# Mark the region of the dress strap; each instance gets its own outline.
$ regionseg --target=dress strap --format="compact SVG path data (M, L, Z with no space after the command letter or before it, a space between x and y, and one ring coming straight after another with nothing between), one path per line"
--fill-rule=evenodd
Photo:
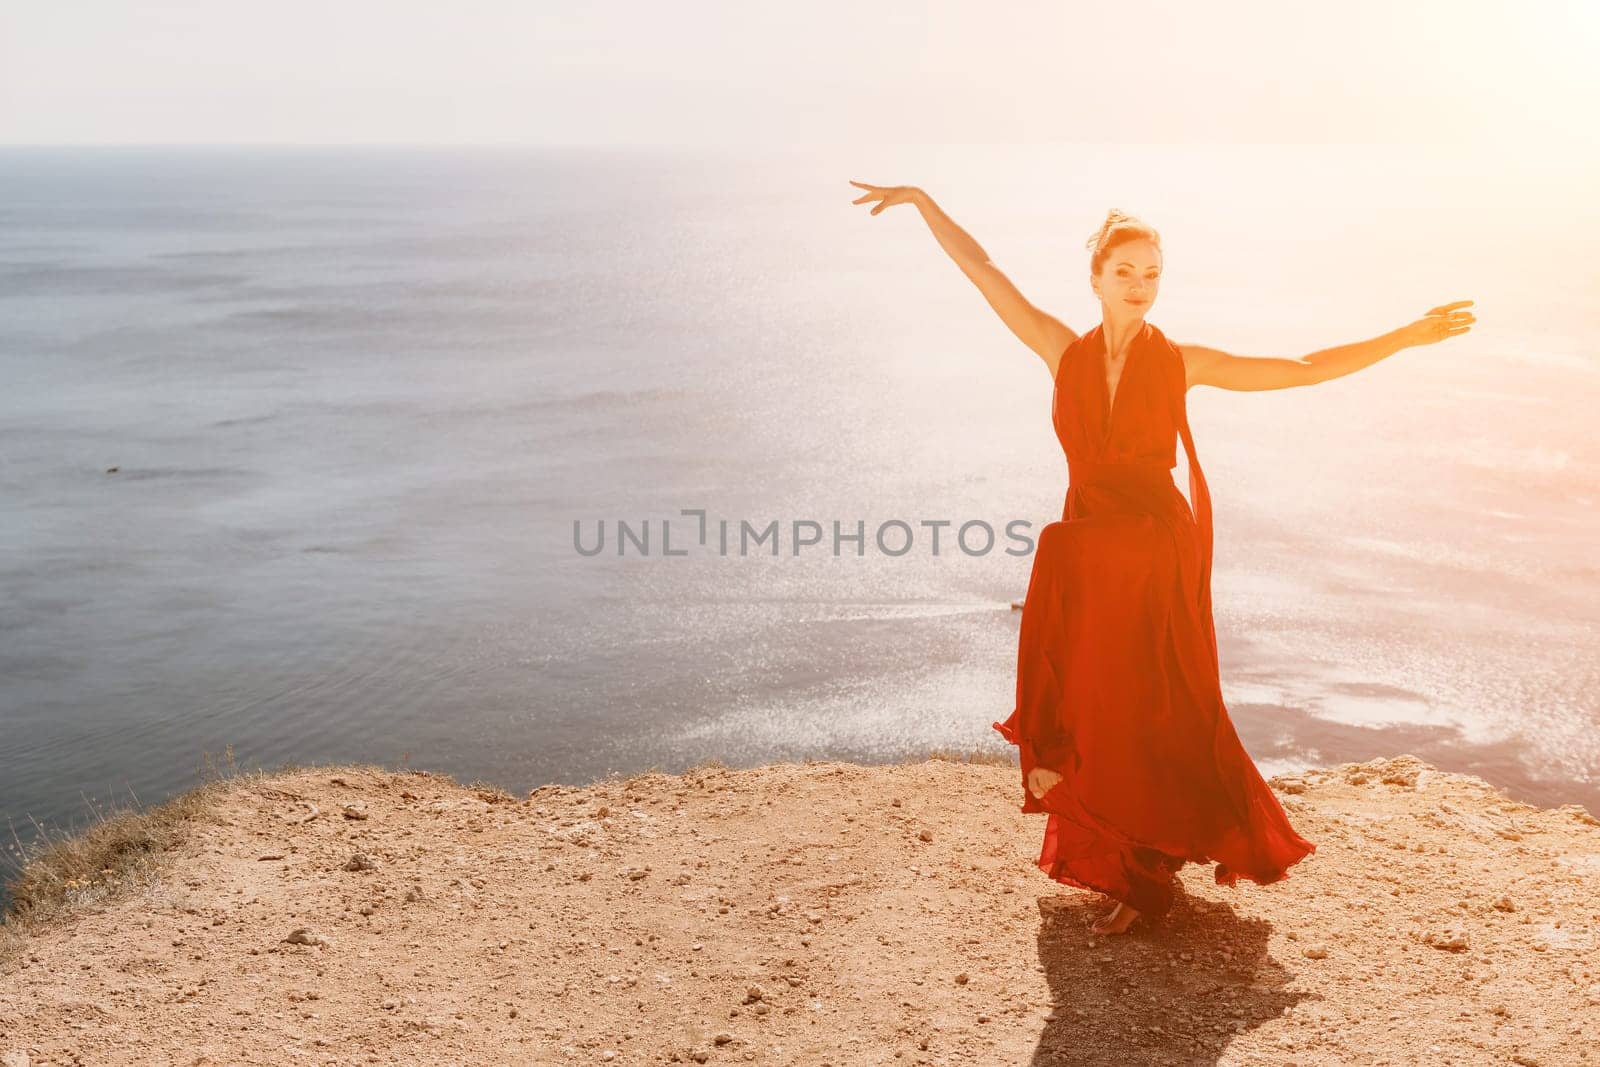
M1187 417L1186 378L1181 349L1161 335L1176 360L1176 387L1168 392L1172 402L1173 417L1184 446L1188 465L1189 493L1198 529L1200 554L1199 600L1204 630L1215 668L1220 672L1220 667L1212 608L1211 579L1214 540L1212 504L1208 486L1200 463Z

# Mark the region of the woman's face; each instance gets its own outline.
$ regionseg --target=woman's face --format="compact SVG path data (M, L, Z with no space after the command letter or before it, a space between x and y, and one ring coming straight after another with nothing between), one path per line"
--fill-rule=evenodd
M1108 255L1098 276L1091 276L1092 287L1101 300L1107 316L1115 320L1132 320L1142 318L1153 304L1159 289L1162 259L1159 249L1147 239L1139 238L1116 245Z

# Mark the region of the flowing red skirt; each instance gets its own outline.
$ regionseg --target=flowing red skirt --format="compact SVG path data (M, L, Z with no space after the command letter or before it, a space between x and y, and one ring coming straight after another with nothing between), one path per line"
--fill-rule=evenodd
M1104 893L1148 915L1161 916L1172 906L1175 873L1187 862L1216 863L1215 883L1232 886L1242 877L1263 885L1286 878L1287 868L1316 848L1297 834L1240 741L1221 698L1209 594L1209 556L1194 515L1166 469L1075 469L1064 518L1042 529L1024 604L1019 640L1016 708L1008 719L992 726L1020 750L1025 812L1048 814L1038 866L1056 882ZM1035 766L1048 767L1064 777L1041 798L1027 791L1026 779Z

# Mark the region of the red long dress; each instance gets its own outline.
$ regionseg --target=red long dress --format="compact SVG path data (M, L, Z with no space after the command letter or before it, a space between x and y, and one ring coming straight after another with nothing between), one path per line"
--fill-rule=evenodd
M1241 876L1263 885L1278 881L1316 846L1299 836L1239 740L1222 698L1210 590L1212 531L1210 496L1187 423L1185 373L1181 352L1148 322L1132 343L1113 400L1107 397L1103 329L1098 325L1069 345L1058 364L1052 419L1070 469L1062 519L1041 529L1021 617L1015 711L993 727L1019 748L1026 813L1049 813L1038 867L1059 883L1098 891L1154 917L1172 906L1174 873L1186 862L1215 863L1215 883L1233 886ZM1026 778L1035 765L1058 771L1064 778L1040 799L1027 790ZM1177 436L1183 440L1189 466L1191 508L1173 480Z

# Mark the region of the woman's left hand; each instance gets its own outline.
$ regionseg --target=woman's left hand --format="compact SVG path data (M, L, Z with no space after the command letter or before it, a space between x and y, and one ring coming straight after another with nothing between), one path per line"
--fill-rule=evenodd
M1030 791L1037 797L1041 798L1062 780L1063 776L1057 772L1041 767L1034 767L1028 777L1027 785Z
M1403 345L1409 347L1434 343L1469 331L1476 319L1472 311L1460 310L1471 306L1474 302L1470 300L1463 300L1433 308L1423 317L1401 328L1399 332Z

